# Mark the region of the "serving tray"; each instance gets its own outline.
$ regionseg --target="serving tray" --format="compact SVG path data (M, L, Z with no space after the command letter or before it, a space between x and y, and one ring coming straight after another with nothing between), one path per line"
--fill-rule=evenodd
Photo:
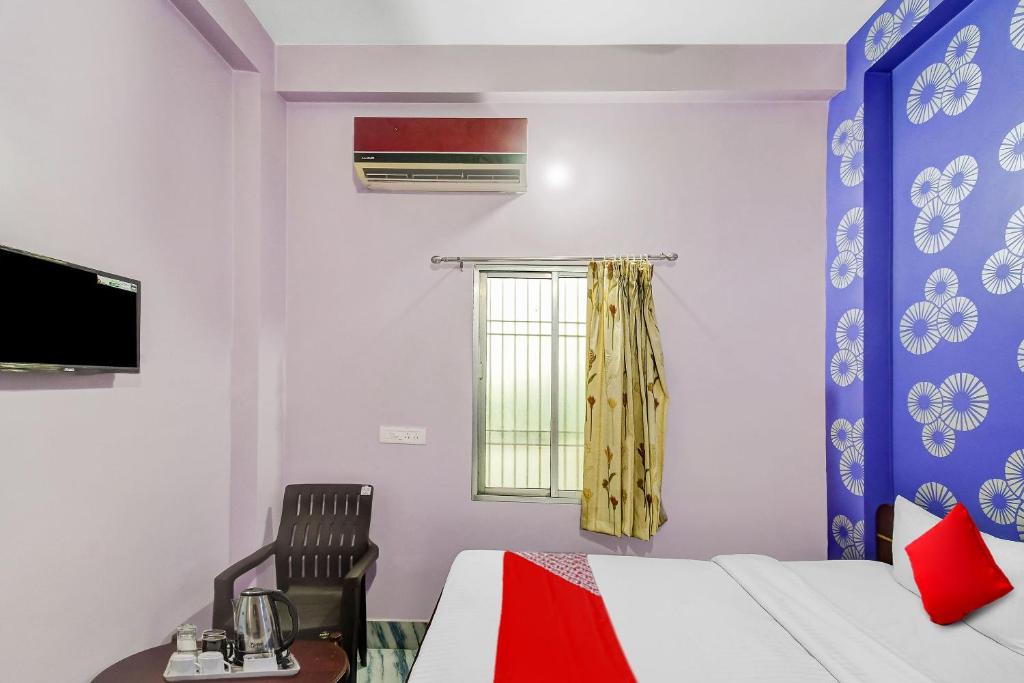
M290 666L286 668L280 668L276 670L266 670L244 671L242 667L231 663L230 671L209 673L177 674L169 672L170 662L169 660L162 677L168 682L183 681L201 681L221 679L235 679L283 677L289 677L294 676L300 672L300 665L294 654L289 653Z

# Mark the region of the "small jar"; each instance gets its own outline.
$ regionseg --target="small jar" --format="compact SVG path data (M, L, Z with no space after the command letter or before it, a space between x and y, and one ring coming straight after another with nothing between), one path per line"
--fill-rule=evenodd
M176 650L180 653L184 653L195 654L197 650L197 627L193 624L183 624L177 627L176 642Z

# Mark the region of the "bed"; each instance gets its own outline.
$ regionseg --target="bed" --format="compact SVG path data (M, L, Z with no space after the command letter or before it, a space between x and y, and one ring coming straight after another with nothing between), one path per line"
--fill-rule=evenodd
M894 581L888 563L871 561L828 561L782 562L756 555L719 556L708 561L592 555L588 559L621 647L638 681L872 681L985 681L1024 680L1024 656L997 643L964 623L940 627L930 622L917 597ZM502 551L465 551L456 558L408 682L415 683L493 681L502 597ZM878 557L891 558L892 509L879 511Z

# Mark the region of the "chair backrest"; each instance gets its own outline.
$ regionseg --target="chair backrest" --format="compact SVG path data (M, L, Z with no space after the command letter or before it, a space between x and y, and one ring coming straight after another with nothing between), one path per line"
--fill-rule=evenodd
M373 491L372 486L357 484L297 484L286 486L279 530L275 545L276 570L278 587L283 590L295 585L337 585L355 562L364 554L368 547Z

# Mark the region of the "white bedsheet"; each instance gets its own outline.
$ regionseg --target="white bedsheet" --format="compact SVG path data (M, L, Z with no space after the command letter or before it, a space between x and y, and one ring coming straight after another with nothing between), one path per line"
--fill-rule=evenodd
M464 551L458 555L452 565L436 610L421 646L408 683L493 682L496 647L501 606L503 553L499 551Z
M588 558L627 659L640 683L687 681L754 681L798 683L834 680L876 682L930 680L946 682L1024 680L1024 657L1003 647L963 625L942 628L929 623L917 598L894 582L887 566L871 562L813 562L783 563L757 556L725 556L713 562L593 555ZM472 683L492 681L502 596L502 553L498 551L461 552L453 564L437 610L412 671L409 683Z
M986 637L962 622L946 626L937 625L930 621L917 596L904 588L891 577L892 567L883 563L868 561L843 561L839 562L789 562L785 564L856 623L885 642L904 659L923 672L932 680L954 683L962 681L1024 681L1024 656Z
M591 566L618 638L632 670L640 683L667 681L771 681L799 683L835 680L815 660L807 656L802 648L718 566L711 562L614 556L589 556Z
M712 561L724 569L790 636L804 647L807 653L839 681L899 681L903 683L928 683L931 679L919 671L875 636L863 629L821 594L813 589L787 566L769 557L753 555L716 556Z

